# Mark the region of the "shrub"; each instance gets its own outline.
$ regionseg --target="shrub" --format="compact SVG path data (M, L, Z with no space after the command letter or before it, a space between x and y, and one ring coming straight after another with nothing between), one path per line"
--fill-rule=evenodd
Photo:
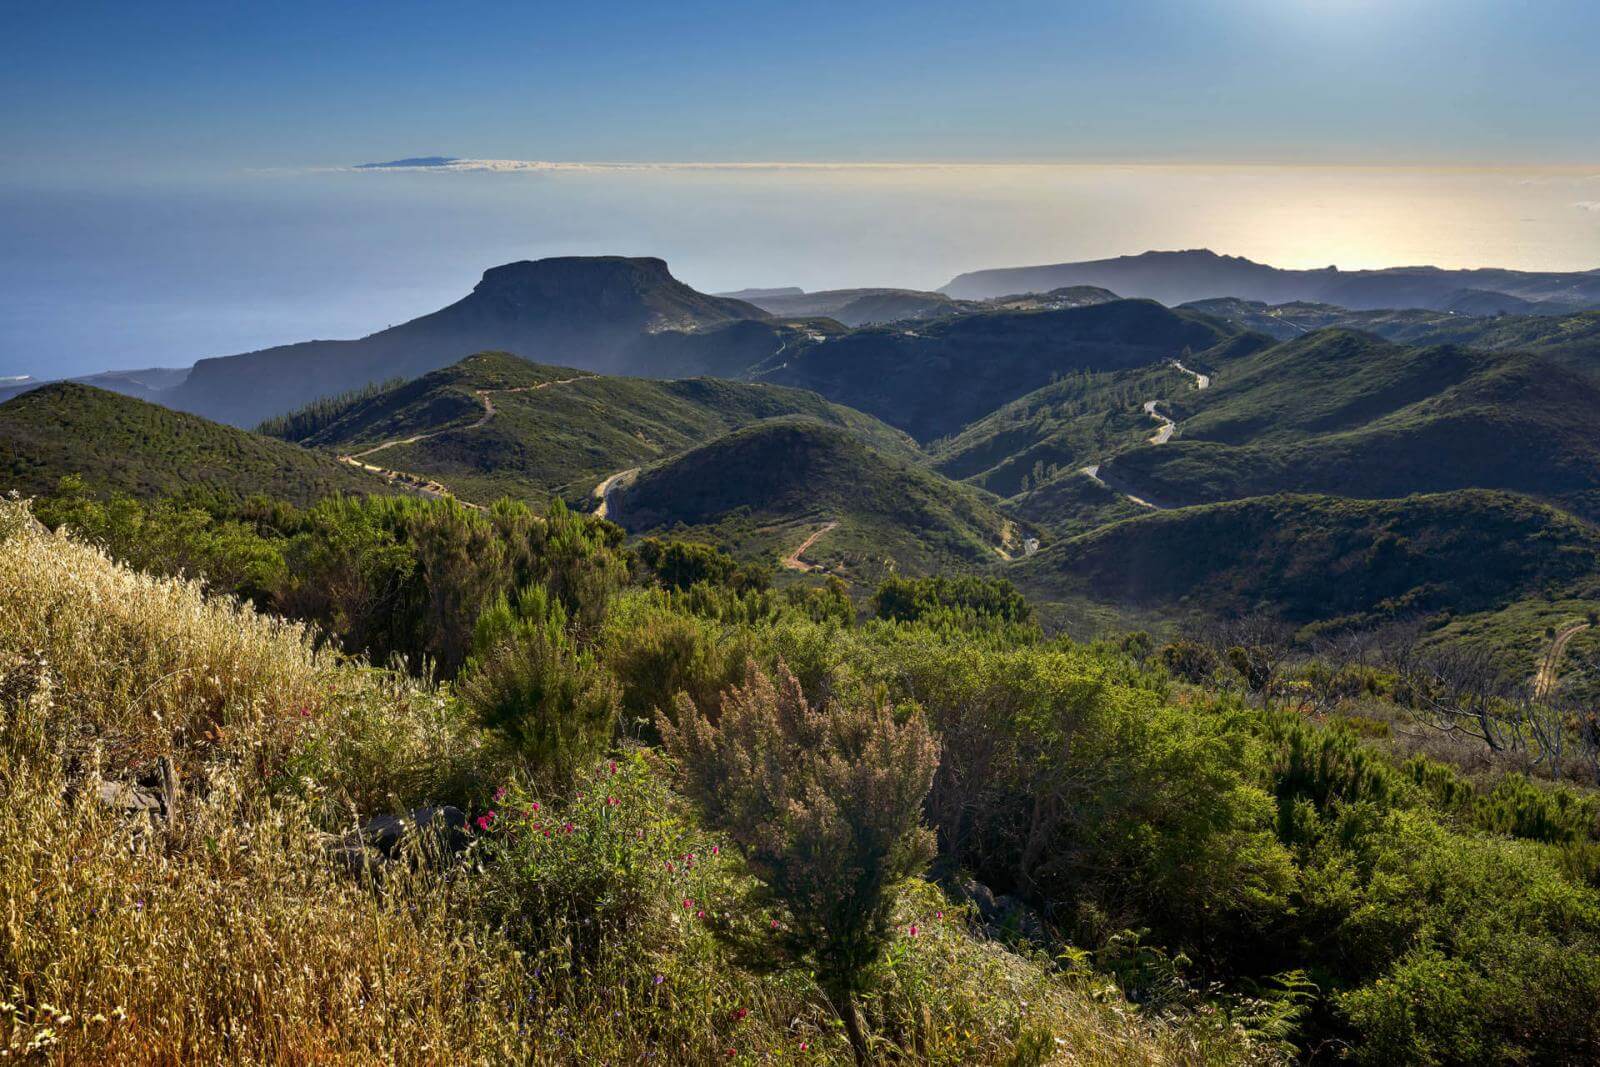
M1149 926L1171 947L1201 953L1249 941L1285 909L1293 875L1290 858L1273 833L1272 801L1255 783L1253 755L1233 724L1221 716L1202 716L1165 704L1157 691L1133 683L1135 669L1124 659L1076 648L989 649L977 637L957 641L923 634L881 648L869 676L890 679L918 698L942 740L944 754L928 805L944 853L996 889L1031 899L1059 924L1096 940L1125 927Z
M711 620L679 614L657 601L645 609L628 612L616 626L608 628L603 656L619 682L626 729L653 732L657 717L674 712L679 694L686 694L692 703L715 721L719 712L722 693L740 681L754 645L745 631L730 631Z
M931 620L934 616L949 614L1006 623L1028 623L1032 618L1032 609L1014 585L1006 579L965 576L953 579L942 576L921 578L892 577L880 585L874 597L873 605L877 617L897 621Z
M502 597L479 619L475 644L480 651L470 659L457 684L459 693L484 726L501 737L536 781L560 789L582 768L592 763L612 740L618 715L619 695L615 681L593 653L579 648L568 631L565 609L540 586L524 588L515 609Z
M921 826L921 810L937 761L937 745L916 709L897 715L880 694L876 701L812 707L794 676L780 665L776 683L751 663L745 684L727 695L717 724L680 697L676 723L662 722L668 749L678 761L680 782L711 824L727 831L774 902L786 912L784 948L809 963L845 1025L859 1056L866 1057L867 1043L856 1000L890 939L896 889L933 857L932 836Z
M771 575L765 568L741 564L724 550L707 544L677 540L665 541L654 537L642 539L633 550L642 568L663 586L676 590L684 590L701 583L724 586L738 592L763 590L770 585Z
M830 575L822 586L790 586L785 593L787 602L801 611L809 618L817 622L831 622L844 626L850 625L855 619L855 608L850 598L848 585L836 575Z
M1173 676L1194 684L1202 683L1212 676L1220 666L1220 661L1215 652L1208 646L1192 640L1183 639L1163 645L1159 652L1159 657L1163 665Z

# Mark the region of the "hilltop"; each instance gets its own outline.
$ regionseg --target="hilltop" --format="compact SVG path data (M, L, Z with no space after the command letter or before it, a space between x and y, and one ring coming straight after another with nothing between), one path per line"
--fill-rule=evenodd
M892 570L924 574L940 567L968 567L999 561L999 550L1019 539L1012 526L982 494L878 450L853 433L807 419L781 419L745 427L642 471L613 499L613 516L632 532L706 528L744 554L785 553L806 542L802 564L822 566L858 577L875 577ZM828 524L837 524L812 543L806 539Z
M118 491L141 497L168 495L199 488L241 497L261 493L303 504L333 493L371 493L384 488L380 480L340 463L330 456L116 393L76 383L55 383L27 392L0 405L0 490L16 489L28 495L52 492L64 475L80 474L95 491Z
M1537 356L1439 346L1424 348L1397 346L1364 335L1328 330L1231 364L1212 388L1173 403L1178 433L1169 443L1126 450L1111 461L1108 471L1155 501L1178 504L1227 500L1287 491L1359 497L1393 497L1466 488L1504 489L1561 501L1582 515L1596 515L1595 485L1600 484L1600 446L1592 432L1592 413L1600 403L1600 382Z
M929 318L977 309L980 305L955 300L941 293L893 288L861 288L813 292L779 291L758 294L747 298L750 302L775 315L786 318L827 317L849 326Z
M1208 350L1241 338L1243 331L1205 315L1168 309L1152 301L1122 300L1054 311L990 312L933 321L913 328L863 328L832 338L805 343L754 369L753 374L765 380L813 390L834 401L865 411L925 442L951 434L1014 399L1050 384L1055 377L1083 370L1119 370L1155 364L1191 351L1202 364ZM1264 337L1246 348L1267 343Z
M166 404L227 422L248 426L316 399L395 377L412 377L450 364L476 351L501 348L531 359L578 363L591 370L619 370L627 347L647 335L668 331L690 331L738 320L766 318L766 313L745 302L702 294L674 278L662 259L605 256L556 258L513 263L489 269L469 295L446 308L358 340L310 341L198 362L187 378L164 397Z
M911 455L915 450L909 438L872 418L828 402L812 393L770 385L703 378L663 381L597 375L577 369L534 364L506 353L485 352L353 403L302 440L309 446L331 450L365 463L437 481L467 499L487 501L503 494L529 499L557 493L575 502L587 502L598 483L611 474L661 460L749 423L779 416L802 415L849 430L892 454Z
M1009 576L1031 595L1048 600L1084 599L1139 613L1159 613L1169 620L1263 610L1296 624L1337 621L1365 625L1442 612L1465 613L1491 610L1548 590L1567 588L1592 579L1600 564L1600 531L1554 508L1512 494L1474 490L1381 501L1357 501L1317 495L1280 495L1153 512L1063 541L1008 569Z

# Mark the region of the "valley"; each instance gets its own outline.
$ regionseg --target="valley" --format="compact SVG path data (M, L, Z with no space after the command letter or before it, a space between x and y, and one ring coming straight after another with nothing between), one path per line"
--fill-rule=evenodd
M495 267L463 303L358 342L315 342L215 361L185 377L42 384L0 403L0 475L33 501L0 500L0 622L0 701L40 633L77 682L59 705L111 741L116 800L167 768L285 759L365 819L351 828L308 807L318 843L304 863L263 852L331 893L367 894L352 869L409 902L404 836L384 838L397 805L467 855L524 907L604 851L607 878L676 924L617 930L621 949L651 937L661 953L645 967L608 963L640 990L688 981L703 959L724 1005L765 981L699 922L711 897L747 900L753 870L705 834L724 790L750 767L816 765L873 779L800 795L825 798L817 856L839 850L830 819L899 818L960 876L924 877L921 857L897 883L902 918L882 942L961 954L929 997L975 1003L974 976L1001 965L1059 1020L1089 1020L1106 1043L1106 995L1136 1014L1144 1043L1190 1033L1201 1012L1255 1012L1254 991L1314 966L1324 982L1272 1049L1295 1055L1328 1039L1392 1048L1437 1025L1418 1020L1393 1040L1363 1012L1414 967L1471 966L1553 1014L1568 1007L1537 959L1600 959L1600 920L1551 930L1519 904L1535 882L1549 894L1587 892L1600 738L1592 716L1600 591L1600 335L1592 312L1550 307L1549 280L1515 278L1520 295L1462 294L1448 311L1212 298L1176 308L1084 283L989 297L887 289L704 296L676 281L659 261L608 257ZM1359 959L1331 952L1359 913L1414 914L1427 863L1450 863L1472 901L1422 905L1438 929L1487 924L1538 945L1535 963L1425 933ZM1143 977L1102 978L1094 999L1034 960L1040 946L1097 945L1096 968L1134 928L1173 973L1215 975L1178 1016L1138 1015ZM102 627L104 646L139 650L139 684L190 732L107 716L119 697L67 621ZM236 711L216 726L206 685L233 684L265 648L277 649L249 706L296 725L283 742ZM787 701L781 746L764 736L720 764L679 729L752 731L743 708ZM865 1062L828 1001L785 1008L837 1062ZM1489 1007L1468 1028L1503 1049L1546 1048ZM1382 862L1406 905L1353 893L1345 871ZM519 956L446 938L475 967L527 978ZM237 823L196 789L183 810L224 841ZM1217 1062L1261 1063L1262 1038L1234 1027ZM513 935L547 953L562 921L546 919ZM1298 885L1344 885L1306 912ZM166 695L196 662L216 681ZM859 1035L922 1027L874 1014ZM590 885L561 912L595 920ZM481 932L494 904L455 904ZM852 864L880 864L898 845L850 853ZM657 1038L628 1031L617 1047L648 1052ZM759 932L794 922L795 896ZM653 767L664 751L683 771L668 781ZM880 709L845 728L839 707ZM917 1038L970 1051L969 1036Z
M1570 1067L1600 1064L1600 3L1163 0L1023 4L269 4L11 4L4 13L0 179L0 1066L129 1067Z
M1007 572L1036 595L1067 598L1059 618L1108 618L1083 597L1144 620L1141 598L1092 581L1064 587L1039 578L1040 564L1013 562L1019 537L1050 547L1195 508L1295 494L1375 501L1480 489L1518 493L1587 521L1600 514L1600 452L1587 423L1599 399L1600 344L1591 344L1591 313L1562 311L1587 290L1505 272L1476 279L1508 284L1506 301L1488 301L1486 285L1454 310L1349 310L1331 305L1210 297L1174 310L1090 284L1160 277L1277 277L1251 265L1188 254L1084 265L1042 293L956 298L911 290L750 291L747 297L705 297L674 280L660 260L557 260L496 268L464 303L358 344L393 371L392 346L473 323L466 337L524 338L541 351L561 337L582 367L557 367L494 351L314 402L300 413L272 412L307 466L349 468L354 492L395 491L485 507L501 495L534 502L556 497L643 536L675 528L798 576L824 567L861 583L900 569L975 568ZM624 368L716 368L714 376L650 378L606 374L620 359ZM1416 275L1378 274L1336 279L1340 285L1420 284ZM72 464L37 459L32 484L43 491ZM237 363L297 367L295 348ZM594 294L627 278L628 297ZM1241 545L1265 551L1242 526Z

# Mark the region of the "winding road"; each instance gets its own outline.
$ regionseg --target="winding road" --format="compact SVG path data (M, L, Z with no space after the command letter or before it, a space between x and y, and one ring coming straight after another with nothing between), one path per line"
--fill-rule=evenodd
M634 467L612 474L597 485L592 495L600 501L593 514L600 518L611 518L614 513L612 505L612 493L627 487L638 473L640 468Z
M1557 633L1541 660L1534 679L1534 697L1541 700L1546 699L1554 689L1559 676L1559 667L1569 642L1578 634L1590 628L1591 624L1586 621L1569 625Z
M818 565L809 563L802 559L803 554L808 550L824 535L838 526L838 521L829 521L812 533L797 547L787 556L782 559L781 563L784 568L804 572L811 572L821 569Z
M454 493L442 483L422 475L383 467L365 462L365 458L393 447L413 444L451 432L475 430L485 425L497 414L491 394L501 393L510 394L531 392L580 380L593 375L578 375L568 378L548 381L529 386L498 389L478 389L473 391L485 410L477 420L464 426L446 426L439 429L402 438L388 440L358 452L337 456L339 461L385 478L392 483L399 483L434 498L455 497ZM464 505L482 511L481 505L462 500Z
M1163 507L1135 494L1109 480L1101 472L1103 464L1097 463L1079 469L1079 473L1083 474L1099 485L1119 494L1138 506L1155 510ZM1159 429L1147 440L1150 445L1162 445L1170 440L1177 427L1176 421L1158 411L1159 399L1143 401L1142 409L1144 413L1159 423ZM1177 359L1169 359L1169 364L1182 373L1194 378L1196 390L1201 391L1210 387L1211 376L1189 369Z

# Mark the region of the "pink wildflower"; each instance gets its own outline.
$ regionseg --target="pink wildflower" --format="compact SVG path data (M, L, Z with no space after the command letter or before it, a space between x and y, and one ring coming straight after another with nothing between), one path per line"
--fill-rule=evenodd
M713 856L719 855L720 850L720 846L716 845L712 845L711 852Z
M690 909L694 906L694 902L692 898L683 898L682 905L685 910Z
M775 930L779 928L779 921L775 918L770 921L770 928Z
M507 792L507 787L503 785L496 789L493 795L494 802L500 802L505 796Z
M531 804L531 810L535 812L541 811L541 806L539 802L533 801Z
M620 802L616 796L608 796L606 803L607 805L612 807L617 806Z
M574 832L576 828L574 823L569 821L564 824L563 829L565 832L569 834Z
M909 935L912 937L917 937L919 932L917 924L913 923L909 927Z
M696 919L705 918L705 913L703 909L696 911Z

